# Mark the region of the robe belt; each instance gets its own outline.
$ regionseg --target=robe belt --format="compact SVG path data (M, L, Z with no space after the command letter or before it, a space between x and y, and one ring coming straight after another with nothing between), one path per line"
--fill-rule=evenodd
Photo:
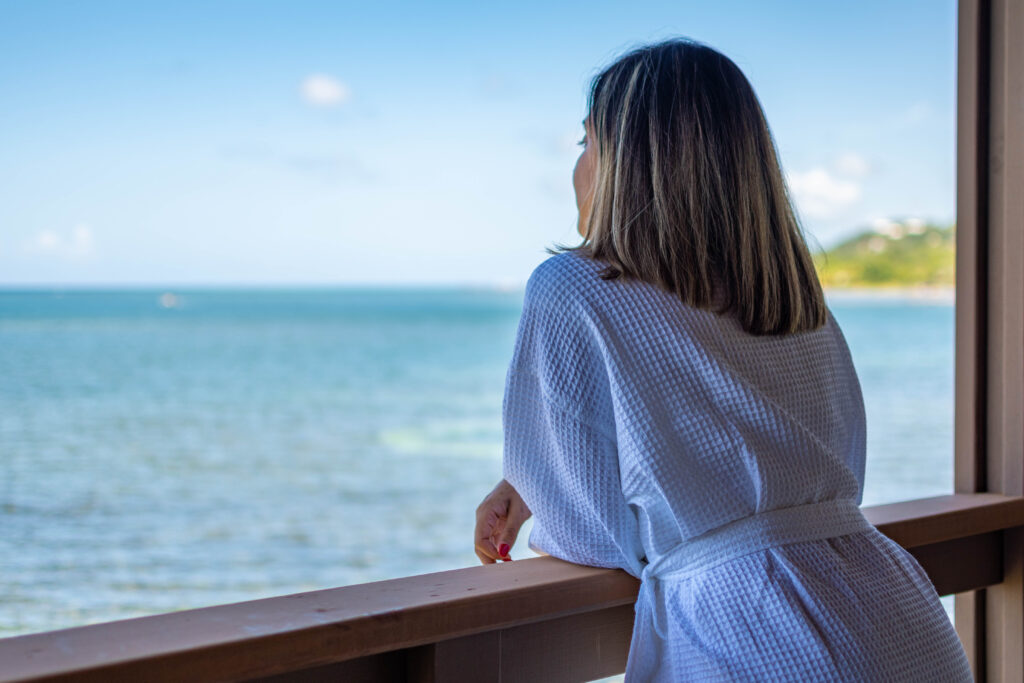
M655 630L664 640L667 631L665 610L660 585L665 580L682 580L711 567L755 552L783 545L835 537L875 529L864 516L856 502L851 499L838 499L771 510L753 514L718 527L680 543L652 563L647 563L642 572L638 603L645 601L653 613Z

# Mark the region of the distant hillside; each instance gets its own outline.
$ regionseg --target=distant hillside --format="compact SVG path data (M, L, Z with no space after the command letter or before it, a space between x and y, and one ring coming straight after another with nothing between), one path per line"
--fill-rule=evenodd
M865 231L822 253L815 254L814 259L822 284L826 287L945 286L954 286L955 250L955 227L940 227L913 221L902 223L892 222L876 230Z

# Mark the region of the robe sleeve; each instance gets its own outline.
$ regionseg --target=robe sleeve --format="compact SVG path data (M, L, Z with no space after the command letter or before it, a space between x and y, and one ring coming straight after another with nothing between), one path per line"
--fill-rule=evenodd
M580 304L555 283L544 280L535 273L528 282L512 360L507 374L503 406L503 470L505 479L517 490L535 517L529 545L532 549L578 564L622 568L638 577L642 569L635 515L626 504L621 485L615 427L606 372L600 346Z

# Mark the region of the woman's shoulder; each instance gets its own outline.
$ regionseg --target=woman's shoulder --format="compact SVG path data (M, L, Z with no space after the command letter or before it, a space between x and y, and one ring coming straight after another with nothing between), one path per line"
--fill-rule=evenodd
M708 324L705 318L714 317L712 313L687 305L676 295L648 282L628 277L605 278L601 276L609 264L576 251L564 251L547 258L535 268L527 283L524 308L540 314L554 325L570 327L574 324L587 330L589 334L610 335L620 339L646 339L655 335L666 335L677 339L694 337L696 328Z
M525 302L526 306L555 307L564 313L572 310L585 315L599 310L620 307L624 302L618 300L628 296L624 290L629 288L619 279L605 279L601 276L608 264L574 250L567 250L548 257L533 270L526 284Z
M528 279L526 287L528 295L565 297L583 294L597 282L601 281L597 273L604 267L601 263L583 255L574 250L566 250L550 256L535 267Z

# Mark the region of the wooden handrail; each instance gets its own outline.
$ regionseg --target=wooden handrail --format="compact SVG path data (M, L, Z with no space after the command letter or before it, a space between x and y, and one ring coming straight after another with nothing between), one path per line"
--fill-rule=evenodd
M943 542L1024 525L1024 497L1010 497L993 493L976 493L972 494L955 494L862 508L865 516L883 533L907 549Z
M398 651L408 653L423 645L512 630L592 612L614 614L616 633L628 636L628 623L621 623L637 597L638 581L621 570L578 566L548 556L489 566L480 566L391 580L86 626L0 640L0 681L61 680L240 680L277 675ZM881 530L915 554L932 576L941 593L958 592L1001 581L1001 530L1024 526L1024 499L991 494L957 494L864 509L866 516Z

